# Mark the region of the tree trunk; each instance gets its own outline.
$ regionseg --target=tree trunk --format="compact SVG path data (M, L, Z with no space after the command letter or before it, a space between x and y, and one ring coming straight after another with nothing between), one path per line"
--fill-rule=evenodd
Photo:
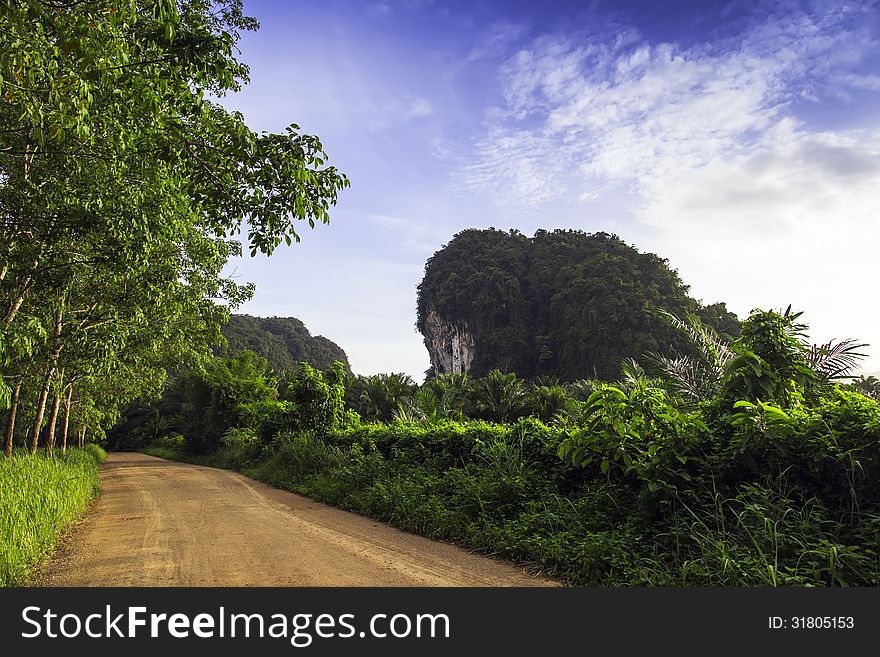
M9 306L3 320L3 328L8 327L9 325L15 317L23 302L33 281L32 277L28 276L24 280L20 293L18 295Z
M64 419L61 440L61 451L63 455L66 450L68 434L72 394L72 384L68 384L66 392L66 397L64 407Z
M79 442L78 446L81 448L84 447L85 441L86 431L88 431L84 428L80 431L79 438Z
M47 439L46 442L47 450L50 454L54 451L56 425L60 406L61 398L60 394L56 393L53 398L50 414Z
M63 304L61 304L55 314L55 323L53 335L53 349L47 367L46 373L37 406L36 415L32 431L30 450L31 455L36 453L39 437L47 400L51 383L61 351L61 340L60 340L62 325Z
M4 453L7 457L11 455L16 415L20 390L22 383L22 378L19 378L13 390L11 400L7 425L6 438L4 448Z
M36 415L31 436L30 453L35 454L37 450L42 422L44 417L47 398L51 384L51 380L54 373L54 367L50 366L48 367L36 409Z

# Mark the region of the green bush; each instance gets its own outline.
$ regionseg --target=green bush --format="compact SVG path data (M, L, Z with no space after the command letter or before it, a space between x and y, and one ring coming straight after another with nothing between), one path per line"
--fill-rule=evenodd
M226 431L221 439L221 447L214 457L224 468L241 469L252 465L259 459L264 447L258 434L252 429L245 429L231 428Z
M326 435L333 431L341 423L344 413L344 381L346 376L343 364L337 361L325 375L305 363L301 364L288 381L286 397L293 405L293 412L290 417L290 428L302 431L314 431L321 435Z
M184 449L186 445L186 442L183 435L177 433L173 433L162 437L159 444L164 448L170 450L179 451Z

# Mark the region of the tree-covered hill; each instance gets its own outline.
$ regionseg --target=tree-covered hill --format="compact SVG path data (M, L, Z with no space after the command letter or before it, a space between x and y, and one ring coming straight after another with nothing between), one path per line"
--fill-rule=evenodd
M228 354L233 355L244 350L250 350L267 359L271 368L280 371L294 371L300 362L306 362L316 368L323 370L329 369L335 360L341 361L345 365L346 371L350 369L345 351L334 342L322 336L313 336L301 320L293 317L274 317L264 318L241 314L233 314L222 330L228 342Z
M692 311L713 328L725 334L738 331L738 320L722 303L704 307L688 295L688 288L664 259L650 253L641 253L614 235L567 230L537 231L532 239L516 231L489 230L466 229L428 260L418 294L418 328L425 337L434 372L468 371L480 377L493 369L515 372L524 377L551 375L570 380L585 377L616 378L623 358L639 358L649 351L667 355L688 350L680 335L655 312L660 308L680 316Z

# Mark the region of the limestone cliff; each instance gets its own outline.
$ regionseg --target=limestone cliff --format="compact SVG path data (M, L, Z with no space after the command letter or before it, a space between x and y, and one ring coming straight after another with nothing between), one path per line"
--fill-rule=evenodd
M468 328L466 323L458 323L446 321L433 309L429 309L426 314L424 326L424 340L430 356L432 366L437 374L444 373L455 373L468 372L473 364L475 352L475 338Z

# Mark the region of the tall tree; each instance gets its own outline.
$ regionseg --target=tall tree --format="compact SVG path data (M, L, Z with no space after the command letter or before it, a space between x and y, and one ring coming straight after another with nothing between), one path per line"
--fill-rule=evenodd
M99 371L114 378L206 353L208 344L218 338L217 326L229 307L241 302L252 290L222 276L223 265L242 247L234 237L248 224L246 244L252 253L271 254L280 243L299 241L296 222L327 223L338 192L349 184L345 176L329 165L321 142L292 124L283 134L254 133L242 117L212 100L247 83L248 70L233 54L241 31L257 29L256 21L243 15L241 0L102 0L62 3L46 0L9 0L0 6L0 336L0 410L22 402L24 373L41 371L30 446L39 438L47 398L61 362L79 397L87 392ZM79 398L77 431L104 413L88 399ZM133 389L120 381L110 387Z

